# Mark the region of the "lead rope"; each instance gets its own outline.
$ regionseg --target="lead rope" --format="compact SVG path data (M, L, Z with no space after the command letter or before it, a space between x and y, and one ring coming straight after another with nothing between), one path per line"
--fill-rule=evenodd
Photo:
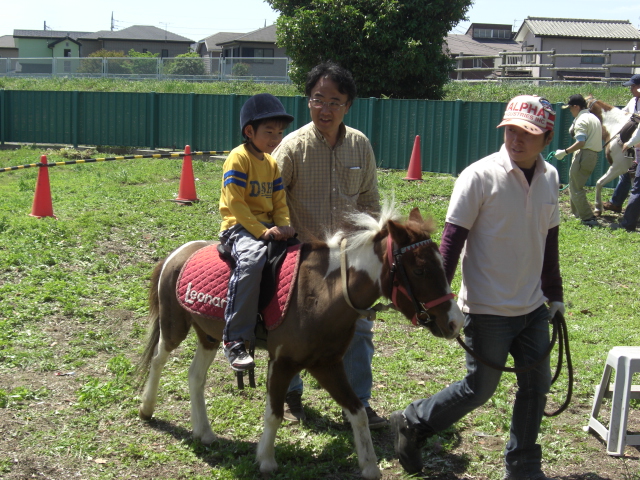
M544 416L551 417L556 416L563 412L568 406L572 398L573 384L573 369L569 347L569 343L566 322L563 315L558 311L552 319L553 330L552 337L549 347L539 360L525 367L507 367L496 365L481 358L458 336L456 339L466 352L479 362L489 367L503 372L518 373L524 373L538 366L544 359L550 355L557 339L559 348L558 353L558 359L555 373L551 381L551 386L555 383L562 369L563 349L566 348L566 357L568 377L568 388L566 400L557 410L551 413L544 412Z

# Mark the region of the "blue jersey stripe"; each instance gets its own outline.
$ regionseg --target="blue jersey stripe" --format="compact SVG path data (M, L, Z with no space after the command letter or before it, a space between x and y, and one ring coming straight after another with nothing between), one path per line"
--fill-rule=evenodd
M273 192L276 192L284 189L284 185L281 185L283 184L276 186L274 183L273 188Z
M232 170L230 170L224 173L224 179L226 179L230 176L234 176L239 178L243 180L247 180L249 175L245 173L240 171Z
M283 181L281 177L279 177L273 182L274 190L276 186L277 187L281 186L283 183Z
M227 185L232 183L237 185L241 187L242 188L246 188L246 182L243 181L233 177L230 177L224 181L224 187L228 186Z

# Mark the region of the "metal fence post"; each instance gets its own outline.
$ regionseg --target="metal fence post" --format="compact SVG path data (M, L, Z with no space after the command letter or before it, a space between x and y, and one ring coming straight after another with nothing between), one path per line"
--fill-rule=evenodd
M449 164L455 167L454 171L448 172L452 174L457 175L464 167L460 168L458 163L467 163L465 162L461 162L458 155L460 138L459 133L462 127L462 106L464 101L459 99L455 101L454 106L451 124L451 159L453 160Z
M71 92L71 137L72 143L74 148L78 148L79 140L79 91L75 90Z
M463 59L462 58L464 54L461 51L459 55L457 60L458 68L460 69L464 67ZM463 78L463 73L462 71L458 71L457 74L457 80L462 80Z
M5 130L7 122L5 112L5 90L0 88L0 144L4 146L5 140Z

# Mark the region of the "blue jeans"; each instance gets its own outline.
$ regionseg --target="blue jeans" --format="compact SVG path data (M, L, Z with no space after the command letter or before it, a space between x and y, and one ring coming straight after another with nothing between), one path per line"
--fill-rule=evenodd
M356 327L354 335L343 359L344 366L348 380L355 393L366 407L370 406L368 402L371 397L372 381L372 372L371 365L374 352L373 337L373 322L363 318L359 318L356 323ZM303 390L303 381L298 373L292 380L289 386L288 392L298 392L302 394Z
M631 187L631 180L628 174L626 172L619 176L618 183L615 188L612 196L610 202L615 205L622 206L628 195Z
M492 363L504 366L510 353L516 367L523 367L537 362L549 346L549 312L544 304L529 314L515 317L508 317L492 315L467 314L464 328L465 342L478 356ZM453 384L429 398L414 401L404 411L408 424L419 432L419 436L425 437L448 428L467 414L487 402L493 396L503 373L476 361L471 355L466 354L467 373L464 379ZM506 471L514 475L531 476L541 473L541 446L536 443L551 381L550 364L548 356L534 369L517 375L517 388L511 422L510 437L505 450L505 461Z
M629 231L635 231L640 215L640 165L636 170L636 172L631 190L631 194L620 225Z

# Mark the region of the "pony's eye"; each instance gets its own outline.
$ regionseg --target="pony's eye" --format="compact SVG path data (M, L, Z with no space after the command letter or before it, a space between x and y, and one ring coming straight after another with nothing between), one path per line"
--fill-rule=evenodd
M424 273L424 269L416 268L414 268L413 271L414 274L418 276L422 276Z

